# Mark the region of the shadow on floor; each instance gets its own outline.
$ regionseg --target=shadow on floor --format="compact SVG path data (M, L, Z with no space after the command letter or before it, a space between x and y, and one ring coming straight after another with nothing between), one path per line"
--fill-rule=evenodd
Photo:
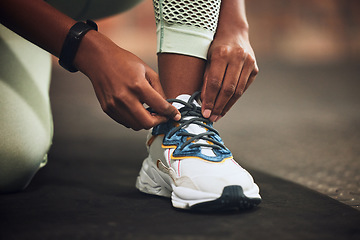
M360 235L360 212L325 196L303 187L257 171L251 171L260 187L263 201L258 208L244 212L209 214L191 213L173 209L169 199L151 196L138 192L134 186L135 180L142 161L145 156L145 151L140 151L137 147L142 141L133 140L73 139L55 139L54 145L49 155L50 159L48 166L40 171L27 190L21 193L2 195L0 199L0 238L4 239L240 239L245 236L249 239L358 239Z

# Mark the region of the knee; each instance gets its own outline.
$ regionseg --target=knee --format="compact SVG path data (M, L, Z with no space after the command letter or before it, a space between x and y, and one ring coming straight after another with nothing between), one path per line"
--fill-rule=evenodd
M44 158L49 148L52 138L52 118L50 108L50 101L47 93L50 80L49 76L51 67L50 56L34 45L28 42L6 28L0 25L0 35L4 36L0 44L0 63L0 72L2 73L0 77L0 192L12 192L21 190L25 188L40 167L44 165Z
M13 147L14 148L0 149L0 193L16 192L25 189L28 185L38 170L46 164L47 160L47 155L46 150L36 151L28 149L23 148Z
M26 125L22 122L19 122L19 118L13 118L12 124L8 123L11 121L0 121L0 183L0 193L21 191L26 188L37 171L47 163L47 153L50 147L52 140L52 135L42 127L39 122L33 120L29 117L25 119L31 124Z

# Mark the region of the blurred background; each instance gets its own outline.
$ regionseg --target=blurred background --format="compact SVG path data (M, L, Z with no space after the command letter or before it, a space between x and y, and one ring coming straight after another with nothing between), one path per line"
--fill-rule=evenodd
M332 197L355 208L360 209L360 95L360 1L352 0L251 0L246 1L248 18L250 26L250 36L260 69L260 73L252 86L225 118L216 125L227 145L241 164L303 185ZM135 133L116 124L102 112L87 80L81 81L73 78L86 78L80 74L70 75L54 64L52 90L51 90L55 123L55 135L61 138L82 138L93 137L118 139L125 136L135 140L145 151L144 142L146 131ZM100 31L108 36L120 46L136 54L156 70L156 38L152 0L146 0L126 13L98 21ZM70 124L74 125L72 129L67 128ZM85 117L88 121L78 120Z
M252 0L246 2L248 20L250 24L250 34L253 46L256 51L258 58L274 58L304 64L325 64L346 61L358 61L360 57L360 3L356 0L305 0L301 1L291 0ZM137 52L150 60L154 58L155 28L151 1L147 0L129 12L100 21L101 30L122 46ZM148 39L145 45L143 39Z

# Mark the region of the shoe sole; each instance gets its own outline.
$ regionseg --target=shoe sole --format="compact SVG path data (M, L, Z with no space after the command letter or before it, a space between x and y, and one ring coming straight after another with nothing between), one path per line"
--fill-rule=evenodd
M223 191L220 197L212 201L204 202L196 204L190 207L190 210L206 212L211 211L211 212L216 211L229 211L233 210L235 211L251 209L261 203L261 198L249 198L244 195L242 187L237 185L228 186L224 187Z
M206 212L236 210L243 210L250 209L260 204L261 200L260 196L256 193L255 196L259 196L254 198L248 197L244 194L242 187L237 185L225 186L221 195L212 193L197 191L197 190L181 187L177 187L173 184L169 184L171 180L170 176L158 171L155 166L150 166L151 159L146 159L144 162L136 181L136 187L142 192L149 194L171 198L173 207L181 209Z

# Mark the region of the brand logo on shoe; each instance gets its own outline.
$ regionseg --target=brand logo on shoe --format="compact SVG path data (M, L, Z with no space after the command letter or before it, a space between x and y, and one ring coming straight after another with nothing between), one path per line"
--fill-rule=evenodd
M156 164L158 169L162 172L167 174L171 177L175 184L178 178L174 170L171 168L166 167L161 161L162 160L158 159Z
M181 176L183 177L178 177L174 169L166 167L163 162L159 159L158 159L156 164L158 169L162 172L168 174L171 178L172 179L175 186L179 186L191 188L196 189L196 188L190 179L187 177Z

